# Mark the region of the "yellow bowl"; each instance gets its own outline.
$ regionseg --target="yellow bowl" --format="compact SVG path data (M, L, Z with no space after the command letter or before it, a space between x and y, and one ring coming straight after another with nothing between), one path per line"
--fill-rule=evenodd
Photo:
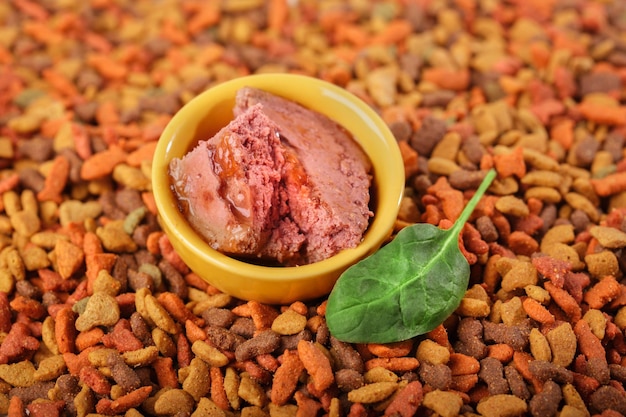
M375 251L390 236L398 211L404 187L404 173L403 162L396 140L384 122L374 110L357 97L342 88L316 78L291 74L259 74L233 79L210 88L187 103L171 120L160 137L153 159L152 178L153 191L159 215L159 221L177 253L194 272L220 290L238 298L272 304L287 304L294 301L317 298L328 294L341 273L348 267ZM234 259L213 249L193 230L177 207L176 198L170 188L168 166L171 160L185 155L197 141L208 139L234 118L232 112L236 91L245 86L252 86L298 102L304 106L327 115L348 130L368 155L373 165L373 182L376 193L373 210L374 216L361 242L356 248L344 250L328 259L308 265L292 267L271 267L257 265Z

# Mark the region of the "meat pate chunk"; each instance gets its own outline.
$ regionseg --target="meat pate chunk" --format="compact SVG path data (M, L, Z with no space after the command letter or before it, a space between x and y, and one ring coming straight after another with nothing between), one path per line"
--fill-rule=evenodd
M360 242L372 215L370 204L371 165L366 155L346 130L325 116L291 101L255 88L245 87L238 91L234 111L235 119L209 140L203 141L181 159L174 159L170 166L173 187L192 226L215 249L231 254L277 261L286 265L302 265L323 260L347 248L353 248Z
M280 174L284 161L278 133L278 128L261 110L261 105L251 107L208 140L200 141L196 147L182 158L172 160L170 167L173 188L179 199L181 207L192 227L206 239L212 247L223 252L244 255L255 255L259 253L269 237L271 228L278 218Z

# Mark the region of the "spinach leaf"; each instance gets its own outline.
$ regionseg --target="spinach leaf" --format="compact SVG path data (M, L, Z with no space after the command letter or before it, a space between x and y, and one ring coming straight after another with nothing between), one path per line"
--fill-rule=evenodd
M329 296L326 311L326 318L331 334L339 340L356 343L386 343L405 340L432 330L444 321L459 305L469 283L470 268L458 245L459 234L480 199L495 178L496 172L492 169L487 174L476 192L452 227L446 231L429 224L416 224L403 228L392 241L370 256L350 267L341 275Z

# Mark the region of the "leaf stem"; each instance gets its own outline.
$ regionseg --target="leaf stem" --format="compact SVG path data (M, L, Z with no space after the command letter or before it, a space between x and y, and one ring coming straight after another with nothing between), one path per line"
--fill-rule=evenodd
M477 204L491 184L497 174L495 169L491 168L487 173L485 177L477 190L465 207L459 217L455 222L453 229L459 232L465 224L473 212Z

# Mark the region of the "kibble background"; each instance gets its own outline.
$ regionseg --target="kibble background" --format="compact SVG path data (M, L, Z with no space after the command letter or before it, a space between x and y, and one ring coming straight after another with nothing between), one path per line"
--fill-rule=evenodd
M11 416L331 416L418 415L609 417L626 415L626 341L626 288L623 274L626 263L626 3L619 0L342 0L233 0L209 1L10 0L0 3L0 412ZM500 174L462 233L461 243L472 270L470 287L457 312L428 335L389 345L350 345L334 339L324 322L324 299L276 307L233 299L202 282L181 262L158 227L150 180L151 157L158 137L172 115L187 101L210 86L238 76L267 72L294 72L324 79L352 91L379 112L396 137L405 160L406 188L396 228L420 221L444 226L453 220L491 166Z

